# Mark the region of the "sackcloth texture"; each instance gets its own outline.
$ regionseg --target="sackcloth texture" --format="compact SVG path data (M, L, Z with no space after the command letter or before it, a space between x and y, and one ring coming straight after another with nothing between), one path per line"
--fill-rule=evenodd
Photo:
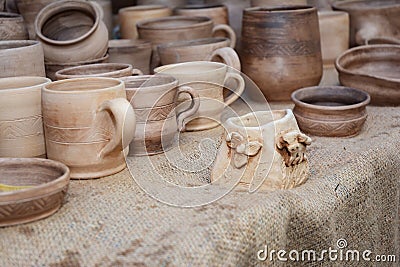
M208 205L195 208L179 208L159 202L140 188L127 169L115 175L101 179L72 181L64 206L53 216L33 223L17 226L0 228L0 266L250 266L254 265L289 266L398 266L396 262L376 265L372 262L275 262L257 260L257 252L266 247L277 250L311 250L321 251L330 247L336 248L338 239L346 239L348 249L367 250L381 254L396 254L399 262L400 252L399 239L400 107L372 107L367 108L369 116L360 136L350 138L328 138L312 136L313 142L308 151L310 175L306 184L293 190L260 191L250 194L246 187L238 187L222 198ZM208 131L181 134L180 146L171 150L165 155L152 156L150 162L142 158L127 159L132 175L150 182L158 180L160 174L168 181L176 184L190 186L209 183L211 168L202 159L214 158L222 139L223 129L219 127ZM272 109L292 108L292 104L271 104ZM190 168L199 168L199 172L193 172ZM175 166L188 167L184 171ZM201 143L206 137L210 140Z

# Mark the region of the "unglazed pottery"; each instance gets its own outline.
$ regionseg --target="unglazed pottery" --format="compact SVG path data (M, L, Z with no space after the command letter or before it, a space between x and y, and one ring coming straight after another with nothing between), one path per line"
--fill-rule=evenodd
M189 5L178 7L174 10L177 15L190 16L203 16L211 18L213 20L214 24L225 24L229 25L229 18L228 9L225 5L219 4L199 4L195 5Z
M70 173L68 167L59 162L45 159L9 158L0 158L0 184L20 189L9 191L4 191L0 185L0 226L8 226L30 222L45 218L55 213L62 205L67 192L70 178Z
M213 170L211 176L211 182L215 181L224 176L250 187L251 191L255 191L259 187L271 189L288 189L296 187L306 182L309 171L306 149L311 143L311 138L300 132L295 118L291 110L268 111L261 111L250 113L240 117L234 117L229 119L224 123L225 131L224 140L219 149Z
M291 93L297 89L308 86L318 85L322 76L322 62L320 40L320 36L317 12L314 7L300 6L287 6L285 7L268 8L266 7L245 9L243 17L242 40L242 46L240 54L242 66L242 71L247 75L256 83L263 93L268 101L283 101L290 100Z
M125 83L127 97L135 111L137 122L136 127L135 140L130 144L129 155L151 155L164 152L173 147L175 139L176 133L185 130L186 119L197 112L200 104L199 96L197 91L187 86L178 87L178 80L171 76L165 75L156 75L152 76L142 76L121 78ZM178 96L182 94L187 94L190 98L190 108L177 114L176 109Z
M150 67L152 51L152 47L150 41L139 40L135 40L121 39L119 40L110 40L108 52L110 56L109 62L114 63L123 63L130 64L136 67L141 70L145 74L150 74Z
M241 67L239 58L236 52L230 46L230 40L226 38L212 37L213 38L208 38L185 41L181 41L164 44L158 46L158 51L162 65L165 65L177 63L195 61L221 61L229 66L241 71Z
M186 131L199 131L213 128L219 125L221 121L221 115L224 109L238 99L242 95L245 86L243 78L237 73L229 71L229 67L223 63L200 61L196 62L190 62L167 65L154 69L155 73L171 75L178 79L180 85L187 85L197 90L201 100L199 109L194 115L189 118L186 127ZM231 88L232 94L224 99L223 94L223 87L232 80L237 82L236 88ZM178 112L184 110L185 104L178 108Z
M306 133L319 136L338 137L345 137L358 135L367 118L366 106L370 103L370 97L368 93L357 89L338 86L328 86L326 87L312 87L299 89L292 94L292 100L295 104L294 113L299 125L300 129Z
M46 153L44 139L41 106L41 88L52 81L43 77L27 77L22 77L0 78L0 157L45 157Z
M170 16L172 15L172 10L166 6L162 5L138 5L140 6L126 7L119 10L119 16L120 26L121 38L126 39L138 39L138 34L136 26L137 23L143 20L152 19Z
M400 39L400 18L399 14L400 10L400 0L382 0L378 1L358 0L351 1L338 1L333 3L333 9L348 12L350 16L350 45L353 46L365 44L368 40L376 38Z
M367 45L353 48L343 53L336 61L336 68L339 73L339 79L342 85L359 89L368 92L371 97L371 103L375 105L400 105L400 45Z
M38 41L24 40L14 40L10 41L0 41L0 78L6 77L23 76L45 76L44 58L42 45Z
M251 6L254 7L266 7L264 6L272 7L276 6L295 5L307 5L307 0L251 0Z
M27 30L23 19L21 15L12 13L0 12L0 40L24 40L29 38Z
M99 8L90 2L77 0L65 0L57 1L48 5L40 11L35 20L35 30L37 35L37 39L41 41L43 46L45 57L45 61L56 63L69 63L97 59L102 57L106 54L108 46L108 32L106 27L101 18Z
M102 77L117 78L129 76L136 74L139 75L144 75L141 71L137 69L133 69L132 65L128 64L118 63L101 63L97 64L91 64L73 67L67 68L57 71L55 75L57 80L90 77Z
M51 83L45 86L42 91L42 108L45 133L47 154L48 158L65 163L71 169L71 178L78 179L86 179L104 177L119 172L126 167L124 155L124 151L133 139L135 131L135 114L130 104L126 99L124 83L116 78L91 78L69 79Z

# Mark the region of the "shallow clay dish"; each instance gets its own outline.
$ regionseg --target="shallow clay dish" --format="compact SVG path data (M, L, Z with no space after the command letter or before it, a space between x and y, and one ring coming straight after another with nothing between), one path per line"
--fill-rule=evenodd
M70 173L69 168L60 162L44 159L8 158L0 158L0 226L7 226L30 222L50 216L58 210L62 205L68 188Z
M339 73L339 79L342 85L359 89L366 91L371 95L371 103L375 105L400 105L400 45L369 45L353 48L345 52L337 58L335 65Z
M317 86L300 89L296 91L292 94L292 100L295 104L294 113L301 130L312 135L334 137L346 137L358 135L366 121L367 115L366 107L370 101L370 97L368 93L357 89L338 86L331 86L321 87Z

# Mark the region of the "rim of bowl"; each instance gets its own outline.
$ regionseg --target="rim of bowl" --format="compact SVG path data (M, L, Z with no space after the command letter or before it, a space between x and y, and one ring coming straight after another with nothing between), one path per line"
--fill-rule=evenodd
M30 90L34 87L41 87L37 89L40 89L45 85L50 83L52 81L48 78L39 76L21 76L17 77L12 77L0 78L0 94L3 93L9 93L13 91L17 90L17 92L21 92L25 91ZM4 82L21 82L28 81L30 80L34 80L35 84L30 85L21 87L22 86L18 86L6 88L1 88L1 84Z
M163 87L168 86L173 86L174 88L178 86L178 80L174 77L170 75L166 74L157 74L153 75L149 75L133 76L118 78L124 82L126 91L135 91L146 90L146 92L156 91ZM136 81L145 83L154 78L164 78L169 79L169 81L165 83L161 84L146 86L141 85L141 86L133 88L129 88L125 85L130 83L131 82L136 82Z
M307 5L280 5L278 6L266 6L252 7L244 9L244 12L249 13L249 12L257 14L264 14L268 12L281 13L294 13L308 11L314 11L318 10L315 7Z
M203 9L208 9L226 7L224 4L220 3L206 3L204 4L192 4L180 6L176 7L175 10L190 10L192 9L196 10Z
M389 7L393 7L400 6L400 1L392 0L369 1L363 0L351 0L349 1L335 1L331 4L334 9L343 10L343 11L348 10L348 11L367 10L384 9ZM367 4L363 6L356 5L360 3ZM378 5L373 5L376 4Z
M96 92L102 92L111 90L118 89L121 85L124 86L124 82L122 80L114 78L104 77L85 77L83 78L78 78L66 79L52 82L43 86L42 91L45 92L55 94L84 94ZM60 84L67 83L73 84L75 83L82 84L83 82L88 81L88 80L101 82L106 85L106 82L113 82L114 84L109 86L97 89L83 90L56 90L51 88L52 86L56 86Z
M133 69L133 66L129 64L125 63L96 63L94 64L89 64L77 66L74 66L66 68L60 70L55 73L56 77L58 76L65 77L72 77L70 78L86 76L87 77L96 77L96 75L106 74L109 75L117 74L118 72L126 70ZM109 67L113 68L109 71L84 75L76 74L69 74L68 72L76 70L96 68L97 67Z
M119 14L124 12L131 11L147 11L154 10L169 9L167 6L163 5L153 4L155 5L144 5L132 6L126 7L119 9Z
M171 16L167 17L157 18L140 21L137 23L137 27L141 29L149 30L168 30L183 29L187 28L200 27L205 25L212 24L213 22L209 17L201 16ZM163 27L161 24L157 27L153 27L149 24L156 22L170 21L173 20L181 20L198 21L197 23L189 25L176 26L172 28L173 27Z
M226 64L218 62L202 61L193 61L191 62L186 62L170 64L158 67L154 69L154 73L157 74L166 74L174 76L173 75L173 74L163 72L165 71L173 69L184 66L194 66L207 64L208 65L220 66L217 68L205 71L200 74L204 74L211 73L213 72L224 68L229 68ZM186 73L180 74L182 73L178 74L184 76L189 75L193 75L193 73Z

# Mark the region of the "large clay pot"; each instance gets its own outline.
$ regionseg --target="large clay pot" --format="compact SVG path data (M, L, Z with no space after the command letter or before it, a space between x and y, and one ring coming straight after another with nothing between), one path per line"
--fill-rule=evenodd
M123 39L138 39L138 34L136 26L137 23L143 20L170 16L172 14L172 10L166 6L160 5L145 5L143 6L139 6L129 7L123 8L119 10L119 17L121 37Z
M351 1L333 2L333 9L348 12L350 16L350 46L353 47L353 46L366 44L368 40L376 38L400 39L400 15L399 17L400 9L400 0L382 0L378 1L358 0Z
M307 4L307 0L251 0L251 6L254 7L266 7L266 6L270 7L288 5L305 5Z
M99 8L90 2L75 0L65 0L63 1L58 1L48 5L40 11L35 21L35 28L38 39L42 42L45 55L45 61L57 63L67 63L74 62L97 59L102 57L106 54L108 46L108 32L106 27L101 18Z
M25 76L45 76L44 58L42 46L40 42L31 40L15 40L11 41L0 41L0 78L4 77Z
M27 30L23 19L21 15L12 13L0 12L0 40L25 40L29 38Z
M302 87L313 86L318 85L322 76L322 62L320 40L320 36L317 12L316 8L305 6L286 6L288 7L265 8L248 8L244 12L242 35L242 44L241 53L242 71L252 79L258 86L269 101L284 101L289 100L292 92Z

